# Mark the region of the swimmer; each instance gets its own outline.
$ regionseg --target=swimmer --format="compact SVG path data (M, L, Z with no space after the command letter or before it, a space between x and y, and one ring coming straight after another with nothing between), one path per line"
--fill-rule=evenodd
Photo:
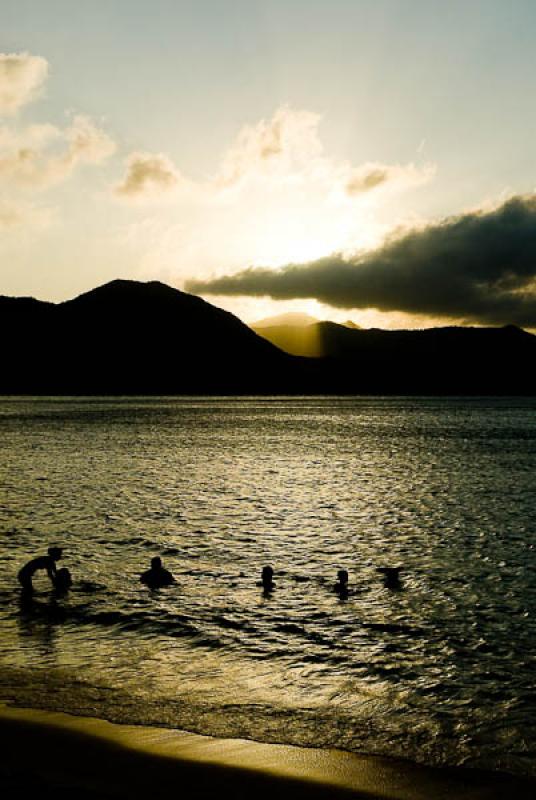
M275 589L276 585L273 581L273 577L274 571L270 566L265 566L262 570L261 577L261 581L257 585L263 587L264 592L269 592Z
M153 557L151 560L151 568L145 572L140 577L140 582L152 589L161 588L175 583L175 579L171 572L164 568L160 557Z
M333 590L336 592L342 597L347 597L349 593L348 584L348 572L345 570L340 570L337 572L338 582L334 585Z
M402 588L399 573L402 567L381 567L376 570L384 575L384 584L385 588L393 589L394 590Z
M31 593L33 590L32 578L37 571L42 569L46 570L48 576L53 584L57 573L56 562L62 558L62 549L58 547L49 547L47 553L47 555L36 557L24 565L18 573L18 578L19 582L25 591Z

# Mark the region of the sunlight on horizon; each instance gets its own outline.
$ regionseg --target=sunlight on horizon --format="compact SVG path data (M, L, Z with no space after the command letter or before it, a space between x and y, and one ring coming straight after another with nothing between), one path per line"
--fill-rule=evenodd
M331 215L327 215L316 198L312 198L291 211L281 208L267 209L266 213L258 217L244 233L242 243L249 256L247 263L258 268L268 267L275 268L312 261L326 257L338 252L369 250L379 245L381 241L380 226L355 209L339 208Z
M456 324L456 320L452 320L421 315L412 315L401 312L382 312L375 309L337 309L312 299L275 300L265 296L252 298L217 295L211 296L207 295L205 299L212 304L235 315L250 327L262 319L291 312L307 314L319 321L330 321L340 324L351 322L363 328L380 328L388 330L415 329L422 329Z

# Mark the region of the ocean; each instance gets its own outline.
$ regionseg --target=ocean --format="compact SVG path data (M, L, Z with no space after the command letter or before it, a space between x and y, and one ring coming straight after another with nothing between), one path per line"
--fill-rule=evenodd
M175 727L202 733L401 757L432 765L462 765L536 775L536 398L260 398L0 398L0 698L23 705L102 717L113 721ZM22 598L16 577L19 567L51 545L61 545L75 584L68 596L55 595L46 576L36 579L33 598ZM158 554L178 583L152 593L138 579ZM401 566L401 587L389 589L377 567ZM341 598L333 589L338 569L349 570L350 595ZM263 565L273 566L276 589L267 595L258 584Z

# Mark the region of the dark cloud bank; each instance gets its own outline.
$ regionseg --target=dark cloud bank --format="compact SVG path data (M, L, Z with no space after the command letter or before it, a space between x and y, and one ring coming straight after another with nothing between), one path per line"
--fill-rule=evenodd
M268 295L275 299L314 298L332 306L343 308L374 308L384 311L399 311L487 324L514 324L532 328L536 327L536 196L515 196L496 209L464 214L387 241L381 248L348 259L335 255L305 264L292 264L280 269L251 268L235 274L204 282L192 280L185 286L189 292L228 295Z

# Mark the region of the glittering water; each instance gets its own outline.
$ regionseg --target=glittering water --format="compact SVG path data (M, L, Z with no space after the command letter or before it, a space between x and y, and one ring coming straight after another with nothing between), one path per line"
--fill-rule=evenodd
M466 764L536 774L536 399L339 399L0 399L0 696L28 704L102 716L113 720L177 726L202 732L403 756L433 764ZM43 578L32 603L22 602L15 581L19 566L50 544L61 544L76 584L67 599L54 597ZM179 585L152 593L139 584L139 575L157 553L174 573ZM376 566L403 564L403 590L385 589ZM277 589L267 598L256 584L263 564L274 566ZM344 602L333 592L336 570L347 567L353 591Z

